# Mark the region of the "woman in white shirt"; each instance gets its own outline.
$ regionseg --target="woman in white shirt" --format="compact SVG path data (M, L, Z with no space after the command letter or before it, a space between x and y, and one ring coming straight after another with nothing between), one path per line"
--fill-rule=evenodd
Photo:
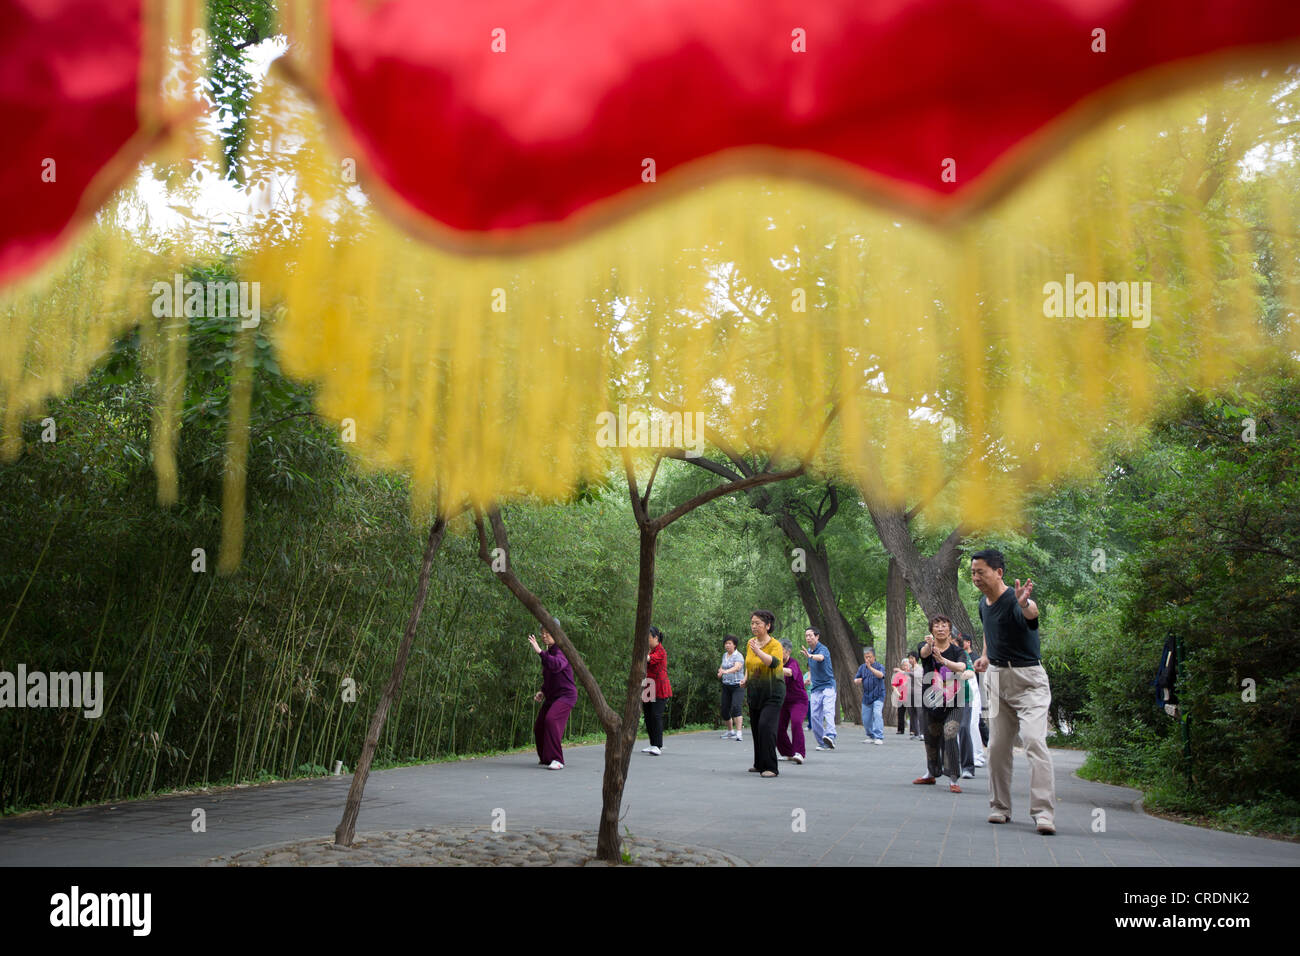
M728 728L721 738L726 739L743 740L742 724L743 718L744 689L742 685L745 667L745 657L738 652L738 638L733 635L727 634L724 641L724 655L716 676L722 681L721 706L721 716Z

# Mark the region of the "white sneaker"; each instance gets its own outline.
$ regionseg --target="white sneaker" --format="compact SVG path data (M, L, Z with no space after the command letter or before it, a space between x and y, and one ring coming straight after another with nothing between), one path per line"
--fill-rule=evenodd
M642 753L653 755L660 755L662 751L660 747L650 746L643 749Z
M819 745L814 749L817 751L825 751L829 749L823 746Z
M560 770L564 769L564 764L557 760L553 760L548 766L548 769L553 770Z
M780 761L787 761L791 759L792 758L781 755L778 755L777 759Z
M728 739L736 736L735 731L733 730L728 730L725 734L720 735L720 739Z
M743 735L739 733L735 734L734 739L739 742L743 740Z
M824 749L833 750L835 747L835 738L825 734L822 738Z
M973 778L974 776L973 772L969 771L963 771L960 778Z
M799 754L794 754L790 759L797 764L802 764L804 759L803 755Z
M877 745L883 745L883 739L878 739L878 738L874 740L874 744Z

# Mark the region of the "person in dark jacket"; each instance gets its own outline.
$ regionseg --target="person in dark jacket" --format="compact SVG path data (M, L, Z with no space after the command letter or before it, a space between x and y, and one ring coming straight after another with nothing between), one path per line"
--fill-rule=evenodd
M642 709L650 744L641 752L652 755L661 755L663 743L664 710L667 700L672 694L671 685L667 677L666 652L663 646L663 634L657 627L651 626L649 630L650 651L647 660L647 679L646 690L652 689L649 682L653 682L653 693L643 694Z

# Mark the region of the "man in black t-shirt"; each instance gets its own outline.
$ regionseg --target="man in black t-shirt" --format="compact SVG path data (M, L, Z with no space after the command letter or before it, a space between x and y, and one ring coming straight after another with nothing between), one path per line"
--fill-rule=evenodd
M1014 590L1004 583L1005 562L1002 554L993 548L972 555L972 581L982 593L978 610L984 629L984 654L973 664L977 673L989 672L986 687L991 725L987 764L990 788L990 823L1008 823L1011 818L1011 792L1013 745L1018 732L1030 766L1030 812L1040 834L1054 835L1055 788L1052 758L1046 745L1047 723L1051 697L1047 674L1042 666L1038 630L1038 607L1031 597L1034 584L1028 579L1023 586L1017 578Z

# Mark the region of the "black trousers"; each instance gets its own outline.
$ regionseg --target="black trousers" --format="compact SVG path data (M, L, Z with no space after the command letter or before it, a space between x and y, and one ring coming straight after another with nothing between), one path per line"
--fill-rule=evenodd
M962 708L948 707L944 708L924 708L924 735L928 772L931 777L947 776L954 782L960 778L961 770L959 712Z
M731 685L723 684L721 691L721 716L724 722L741 717L743 712L744 694L744 689L737 684Z
M921 714L919 708L900 704L897 708L898 719L897 720L897 728L899 735L906 731L907 717L910 713L911 723L911 733L920 735L922 731L920 725Z
M754 766L759 772L768 771L779 773L777 759L777 730L779 717L784 701L784 697L770 697L749 699L750 730L754 748Z
M664 709L666 704L666 699L657 699L649 702L643 702L642 707L645 723L651 746L663 748Z

